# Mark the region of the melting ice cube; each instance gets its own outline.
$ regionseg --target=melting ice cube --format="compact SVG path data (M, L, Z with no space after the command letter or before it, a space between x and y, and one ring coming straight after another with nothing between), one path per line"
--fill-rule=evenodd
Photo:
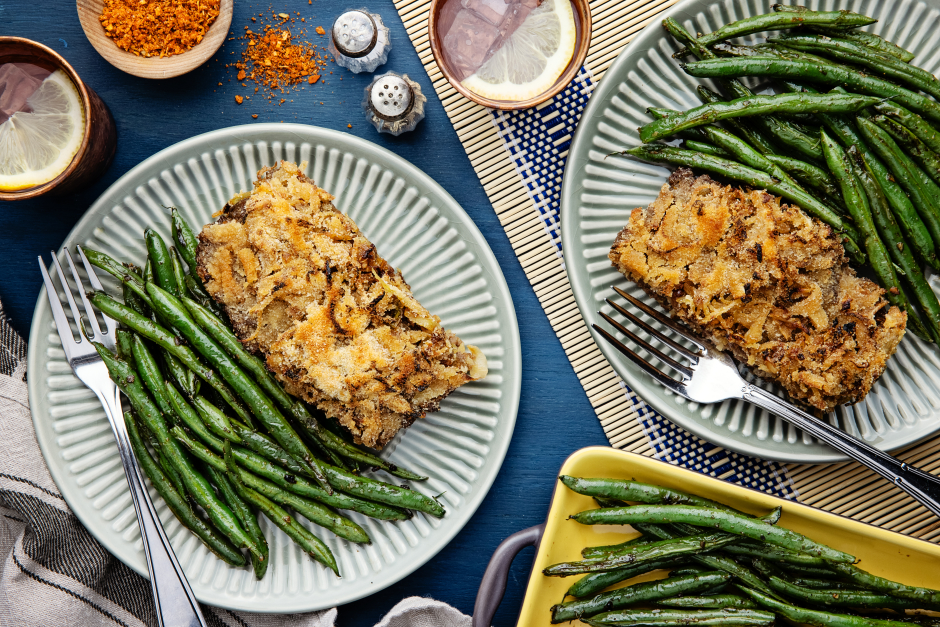
M452 24L443 41L444 51L449 65L461 81L475 72L486 59L491 48L496 41L500 34L499 28L493 24L482 18L472 11L465 8L457 13Z
M510 5L505 0L460 0L463 7L473 12L494 26L498 26Z
M14 114L27 108L27 100L40 86L45 78L51 75L50 71L35 65L27 63L6 63L0 65L0 124Z

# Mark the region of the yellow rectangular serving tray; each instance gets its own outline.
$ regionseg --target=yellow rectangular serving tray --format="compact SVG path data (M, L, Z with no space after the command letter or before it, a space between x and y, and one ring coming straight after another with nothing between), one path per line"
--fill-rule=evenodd
M801 533L859 558L858 566L874 574L910 585L940 588L940 546L726 482L646 457L605 447L589 447L575 452L565 462L560 473L573 476L630 479L681 490L718 501L752 514L763 514L778 506L784 509L778 525ZM574 493L558 481L553 497L518 621L518 627L542 627L551 625L549 607L562 601L566 591L578 576L565 578L543 576L542 569L554 563L581 559L581 549L588 546L613 544L638 534L628 526L587 526L568 519L569 515L598 506L592 498ZM664 577L665 570L633 579L630 583Z

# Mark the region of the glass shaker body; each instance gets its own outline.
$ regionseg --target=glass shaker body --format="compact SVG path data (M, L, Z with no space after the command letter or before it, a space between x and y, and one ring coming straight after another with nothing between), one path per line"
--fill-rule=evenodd
M387 61L391 46L389 30L384 24L380 15L371 13L366 9L349 9L338 17L331 28L328 48L337 64L355 73L372 72Z

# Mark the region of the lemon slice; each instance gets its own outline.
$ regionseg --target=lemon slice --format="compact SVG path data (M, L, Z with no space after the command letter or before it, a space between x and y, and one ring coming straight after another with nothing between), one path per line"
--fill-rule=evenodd
M15 191L43 184L53 179L66 169L80 148L85 133L85 116L78 90L62 70L57 70L47 77L36 91L26 100L31 111L18 111L0 125L0 191Z
M501 47L477 71L462 82L465 87L481 96L495 100L520 101L535 97L547 91L558 79L570 62L574 54L576 39L576 27L571 2L567 0L544 0L541 5L534 9Z

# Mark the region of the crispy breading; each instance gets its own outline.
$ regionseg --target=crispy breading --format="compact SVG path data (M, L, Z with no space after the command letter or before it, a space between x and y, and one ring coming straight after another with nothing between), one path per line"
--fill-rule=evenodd
M226 205L216 223L205 226L199 236L198 269L208 292L224 306L240 339L248 349L260 354L288 392L306 399L348 429L358 442L378 449L416 419L439 408L440 401L459 386L487 375L486 358L478 348L466 345L416 300L400 272L388 265L351 219L332 206L333 197L310 181L294 163L281 162L274 167L260 169L253 191L236 197Z
M729 351L762 378L779 382L793 398L826 413L841 404L858 402L868 393L900 341L906 327L906 313L888 303L881 288L849 267L841 244L830 227L764 191L722 186L706 176L695 178L690 169L682 168L673 173L653 204L633 210L627 226L618 234L608 257L623 274L637 282L668 311L721 351Z

